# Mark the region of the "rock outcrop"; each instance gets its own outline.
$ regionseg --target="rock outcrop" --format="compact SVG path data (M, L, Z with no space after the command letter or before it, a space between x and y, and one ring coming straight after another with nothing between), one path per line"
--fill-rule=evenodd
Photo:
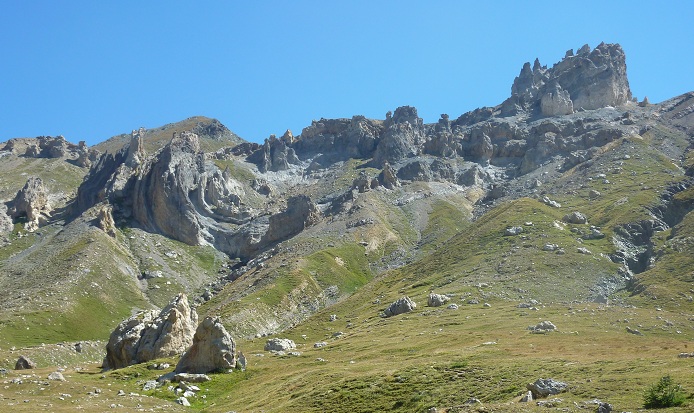
M33 231L43 224L50 215L52 208L49 202L48 191L39 177L33 177L28 179L24 187L18 192L13 201L11 201L10 216L15 219L22 217L26 217L25 229L28 231Z
M543 116L554 116L568 114L577 109L591 110L609 106L621 106L632 100L632 96L626 73L625 55L620 45L600 43L592 52L588 45L583 46L576 55L568 54L559 62L549 69L536 60L531 69L530 63L525 63L519 75L514 81L512 88L512 96L502 106L502 111L507 115L512 115L521 111L537 113Z
M116 154L107 153L94 165L78 191L76 206L73 213L80 213L99 203L105 202L113 206L113 214L136 221L146 230L164 235L191 245L211 245L234 258L246 259L276 243L294 235L317 221L320 215L314 203L306 195L288 198L286 211L270 216L260 216L242 203L243 187L226 171L222 171L205 157L201 151L198 136L192 132L175 133L170 143L151 157L145 157L141 147L141 132L133 132L131 143Z
M175 369L175 373L182 373L203 374L211 372L227 372L236 367L236 348L234 340L226 330L218 318L206 317L197 328L194 336L192 345L181 358Z
M6 234L12 231L14 226L13 227L13 222L11 218L7 213L7 205L0 203L0 235Z
M103 363L104 370L116 369L162 357L167 357L182 353L192 344L198 317L194 309L190 307L186 295L181 293L159 312L153 310L139 313L120 323L111 335L106 348L107 353Z

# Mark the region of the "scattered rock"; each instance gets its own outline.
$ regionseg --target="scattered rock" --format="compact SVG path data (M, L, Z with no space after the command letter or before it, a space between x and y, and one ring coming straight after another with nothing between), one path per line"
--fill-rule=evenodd
M324 347L328 345L327 342L316 342L318 343L314 343L314 348L319 348Z
M204 374L196 373L177 373L173 375L172 380L174 382L200 383L209 381L212 379L208 375Z
M590 190L589 193L589 199L593 200L601 197L602 194L599 191L595 190Z
M626 329L627 332L631 334L642 336L643 335L639 330L630 328L631 327L627 326Z
M546 397L550 395L554 395L558 394L567 390L569 384L562 382L558 381L551 378L545 379L541 378L532 383L526 385L527 389L531 391L534 398L541 398Z
M32 369L36 368L36 364L31 360L27 357L22 355L18 359L15 365L15 370L23 370Z
M548 243L543 246L543 251L555 251L560 248L559 247L557 244L552 244Z
M157 381L153 380L150 380L146 381L143 387L143 391L150 391L156 389L157 385L158 385Z
M456 310L460 307L456 304L454 303L447 305L447 309Z
M544 333L554 331L556 331L556 327L552 322L548 321L543 321L534 326L528 326L528 330L530 330L533 332Z
M520 400L520 402L531 402L534 400L533 397L532 391L528 390L528 392L524 394L524 395Z
M178 397L180 398L176 399L176 403L177 403L185 407L189 407L191 406L189 401L188 401L186 397Z
M206 317L199 325L194 335L192 345L184 354L179 361L175 369L175 373L188 373L201 374L211 372L227 372L236 367L236 349L234 340L226 330L218 317Z
M599 402L598 406L597 413L610 413L613 411L613 407L611 404L604 402Z
M387 317L395 316L401 314L412 311L416 308L416 303L408 297L404 296L391 304L384 312L384 316Z
M286 351L291 350L296 348L295 342L289 339L283 338L272 338L267 341L264 347L265 351Z
M519 234L523 232L524 231L522 227L518 226L514 226L512 227L506 228L505 231L504 235L507 236L514 236Z
M563 221L568 223L575 224L586 224L588 221L587 217L582 213L577 211L571 212L573 213L568 214L563 217Z
M449 301L451 299L447 296L448 295L431 293L428 297L427 305L430 307L438 307L443 305Z
M694 352L690 353L682 352L684 353L679 353L678 358L694 358Z
M47 376L48 380L57 381L66 381L66 380L62 374L63 373L57 372L52 372Z
M542 202L547 205L556 208L561 208L561 204L553 200L552 200L546 196L545 195L542 199Z
M586 255L592 255L592 252L589 250L583 247L578 247L577 250L580 253Z

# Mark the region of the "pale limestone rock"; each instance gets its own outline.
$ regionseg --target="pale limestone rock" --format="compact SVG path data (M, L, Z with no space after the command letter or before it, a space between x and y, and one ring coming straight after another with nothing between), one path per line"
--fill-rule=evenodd
M111 335L107 347L107 353L103 363L103 369L115 369L152 360L157 358L173 356L181 353L192 344L198 317L194 309L190 307L186 295L182 293L176 297L157 315L156 311L149 311L138 314L120 323Z
M27 180L25 185L17 194L14 200L11 202L12 208L10 212L13 218L26 216L27 222L24 227L28 231L35 231L41 223L42 225L50 215L52 208L49 202L48 195L48 191L39 177L32 177Z
M236 367L236 362L235 358L236 354L235 342L226 330L218 317L206 317L197 328L194 336L192 345L181 358L175 369L175 373L184 373L202 374L212 372L227 372Z
M391 304L384 312L385 317L389 317L394 316L408 312L413 311L416 307L416 303L406 295Z

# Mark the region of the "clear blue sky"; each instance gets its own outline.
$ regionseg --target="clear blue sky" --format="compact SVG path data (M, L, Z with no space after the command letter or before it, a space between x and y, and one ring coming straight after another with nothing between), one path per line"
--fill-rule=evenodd
M64 1L0 0L0 142L15 137L62 134L70 141L86 140L90 145L141 126L155 127L196 115L215 117L246 140L258 141L289 128L297 134L314 119L360 115L383 119L387 111L406 104L415 106L426 122L435 122L443 112L455 117L476 107L497 105L510 95L511 84L524 62L538 59L551 67L570 47L575 50L587 42L593 48L602 41L621 43L626 52L629 78L634 95L657 102L694 89L693 1L545 1L316 1Z

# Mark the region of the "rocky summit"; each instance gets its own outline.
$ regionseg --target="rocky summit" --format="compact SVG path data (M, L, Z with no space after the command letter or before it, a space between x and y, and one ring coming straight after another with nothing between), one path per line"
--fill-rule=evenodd
M400 106L377 120L358 115L351 118L314 120L298 134L289 131L257 143L244 141L217 120L198 116L152 129L139 128L90 147L57 137L15 138L0 144L0 357L0 377L7 391L0 404L15 412L48 406L58 412L80 406L90 411L139 408L212 411L418 411L437 412L488 411L511 412L551 408L580 411L639 410L651 385L675 382L684 392L683 411L693 406L694 379L688 372L694 329L694 91L657 103L632 96L627 75L627 55L617 43L568 50L563 59L548 68L537 60L523 64L505 101L453 117L443 113L435 123L425 123L413 106Z

